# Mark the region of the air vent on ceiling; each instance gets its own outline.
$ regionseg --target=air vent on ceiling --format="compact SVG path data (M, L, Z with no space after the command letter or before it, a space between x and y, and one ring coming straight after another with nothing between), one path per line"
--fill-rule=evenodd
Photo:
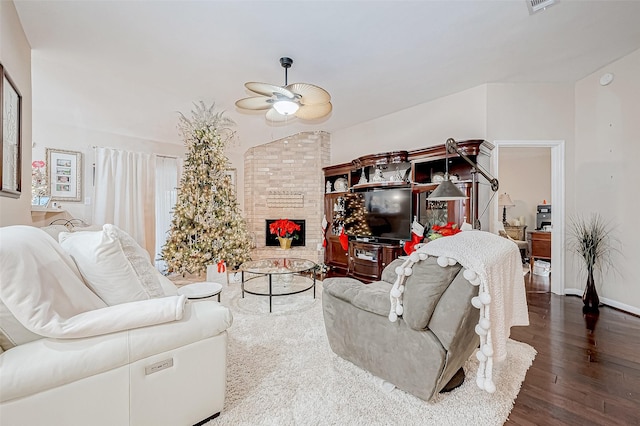
M529 10L529 14L531 15L538 12L543 10L557 3L560 0L526 0L527 6Z

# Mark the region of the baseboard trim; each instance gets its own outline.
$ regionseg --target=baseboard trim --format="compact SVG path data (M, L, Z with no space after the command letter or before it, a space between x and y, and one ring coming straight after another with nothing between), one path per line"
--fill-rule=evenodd
M605 305L625 312L636 316L640 316L640 309L633 306L622 303L608 298L600 297L600 302ZM584 290L582 289L569 288L565 288L565 295L573 295L577 296L582 297Z

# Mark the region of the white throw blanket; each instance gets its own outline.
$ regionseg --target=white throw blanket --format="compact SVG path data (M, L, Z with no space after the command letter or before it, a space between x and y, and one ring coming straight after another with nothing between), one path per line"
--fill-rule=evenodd
M437 256L443 256L454 259L465 268L473 271L480 277L481 285L487 289L491 298L489 318L491 322L490 330L493 342L493 356L496 361L503 361L506 357L506 344L512 326L524 326L529 325L528 312L520 252L513 242L505 238L484 231L467 231L448 237L439 238L425 245L425 252L430 255Z
M85 285L73 261L53 239L42 230L27 226L0 227L0 268L1 274L0 299L23 326L30 331L44 337L61 338L79 338L99 335L182 319L186 297L174 296L108 306Z
M401 266L396 269L398 277L390 293L391 309L389 317L390 321L396 321L398 316L403 314L402 299L406 277L411 274L411 266L429 255L438 257L438 264L443 267L459 263L465 268L464 277L473 285L479 285L479 294L472 299L472 304L481 311L476 331L480 338L480 346L477 357L480 362L477 380L478 387L491 393L495 391L492 375L493 360L501 361L506 358L506 345L511 326L527 326L529 322L520 253L516 245L509 240L490 233L479 231L466 231L452 236L440 238L418 247Z

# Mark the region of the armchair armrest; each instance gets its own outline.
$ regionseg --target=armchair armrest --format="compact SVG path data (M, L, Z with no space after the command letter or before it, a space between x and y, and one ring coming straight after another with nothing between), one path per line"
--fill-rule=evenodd
M383 281L374 282L367 285L353 278L328 278L323 281L324 291L339 299L349 303L361 310L386 317L388 316L389 306L390 306L389 295L392 285Z

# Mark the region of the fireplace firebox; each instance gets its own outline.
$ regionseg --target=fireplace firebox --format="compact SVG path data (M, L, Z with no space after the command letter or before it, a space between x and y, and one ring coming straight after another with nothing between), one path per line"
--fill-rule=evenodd
M297 231L298 238L292 240L291 247L298 246L305 246L305 220L297 219L288 219L300 226L300 231ZM265 219L265 228L266 232L265 243L266 246L280 246L279 241L276 236L270 233L269 228L270 224L278 220L279 219Z

